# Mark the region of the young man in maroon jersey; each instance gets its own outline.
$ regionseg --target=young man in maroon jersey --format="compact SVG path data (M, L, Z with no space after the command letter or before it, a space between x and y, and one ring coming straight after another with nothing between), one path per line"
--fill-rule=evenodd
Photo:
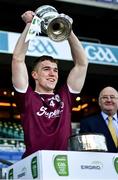
M22 122L23 126L24 134L24 139L26 147L26 150L23 157L25 157L39 150L68 150L68 139L71 134L71 113L73 101L75 96L73 95L80 93L81 90L84 84L87 71L88 63L86 55L81 43L75 35L72 29L70 35L67 39L71 50L72 56L74 62L74 66L70 72L67 79L66 84L60 87L58 91L54 91L56 85L58 80L58 68L57 63L52 57L48 56L43 56L38 58L33 68L32 75L35 82L35 92L29 85L29 81L28 74L25 62L25 58L28 47L29 42L25 43L25 39L33 17L35 12L30 11L26 11L22 16L23 21L27 24L19 39L16 45L13 53L12 64L12 80L14 88L17 92L19 103Z

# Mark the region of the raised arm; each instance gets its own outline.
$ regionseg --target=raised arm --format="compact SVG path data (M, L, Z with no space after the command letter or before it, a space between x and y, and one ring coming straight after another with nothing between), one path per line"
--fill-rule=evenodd
M14 87L22 91L26 90L26 89L28 85L28 74L25 62L25 58L28 47L29 42L25 43L25 39L29 28L30 26L31 21L33 17L33 13L32 11L28 11L26 12L22 15L22 19L25 21L26 25L25 29L24 30L20 36L17 42L13 53L12 62L12 82Z
M67 83L72 90L79 92L81 92L81 88L82 89L84 84L87 71L88 63L87 57L84 49L81 43L72 30L71 33L68 39L69 44L70 46L72 57L74 62L74 66L70 72L68 76Z

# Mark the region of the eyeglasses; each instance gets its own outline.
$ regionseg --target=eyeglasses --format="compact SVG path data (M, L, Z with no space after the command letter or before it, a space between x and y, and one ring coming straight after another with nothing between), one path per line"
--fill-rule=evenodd
M109 99L114 100L118 99L118 97L114 96L110 95L112 96L104 96L100 97L100 99L107 100Z

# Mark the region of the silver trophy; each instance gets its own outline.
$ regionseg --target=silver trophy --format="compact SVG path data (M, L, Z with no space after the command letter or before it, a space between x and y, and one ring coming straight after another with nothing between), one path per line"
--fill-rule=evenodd
M48 5L44 5L40 7L35 10L36 15L41 19L41 31L46 34L47 34L50 39L57 42L62 41L66 39L67 39L70 34L72 27L72 21L71 17L70 19L68 18L64 18L67 17L63 14L59 14L56 9L52 6Z

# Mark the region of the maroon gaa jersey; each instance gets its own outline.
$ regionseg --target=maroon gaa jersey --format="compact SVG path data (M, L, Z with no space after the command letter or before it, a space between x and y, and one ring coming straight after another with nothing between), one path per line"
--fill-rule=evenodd
M23 156L24 157L25 157L39 150L67 150L68 148L68 139L71 134L71 114L74 97L74 96L75 95L70 93L68 88L67 85L62 86L58 92L59 93L49 94L39 94L38 92L34 92L30 86L28 88L26 92L27 93L21 93L17 92L18 104L20 108L21 117L24 133L24 141L26 146L26 150Z

